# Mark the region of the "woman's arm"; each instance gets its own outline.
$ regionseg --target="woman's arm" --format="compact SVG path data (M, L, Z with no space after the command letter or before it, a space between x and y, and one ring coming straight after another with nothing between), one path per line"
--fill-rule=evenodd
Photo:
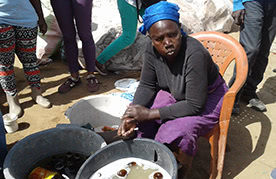
M136 127L138 122L149 120L159 119L160 117L159 110L157 109L149 109L153 102L157 92L157 86L156 88L157 79L155 71L154 65L152 60L157 60L155 59L150 59L151 54L150 56L146 53L145 52L146 55L142 70L140 82L138 87L135 93L133 103L129 106L128 107L125 112L121 119L121 124L118 131L118 135L123 136L129 136L133 134L134 130Z
M47 32L47 28L48 28L45 20L44 17L41 5L41 1L39 0L30 0L30 1L36 12L38 16L38 23L40 31L43 35Z
M152 120L160 119L160 116L159 109L149 109L143 106L137 105L130 105L125 112L122 118L122 119L127 118L133 118L136 122L140 122Z
M157 93L157 79L154 64L154 60L158 60L157 59L153 59L154 57L152 54L146 54L151 52L146 51L145 58L142 69L140 81L139 85L135 93L133 103L134 104L140 105L145 107L150 108L152 104ZM151 47L146 47L149 48Z

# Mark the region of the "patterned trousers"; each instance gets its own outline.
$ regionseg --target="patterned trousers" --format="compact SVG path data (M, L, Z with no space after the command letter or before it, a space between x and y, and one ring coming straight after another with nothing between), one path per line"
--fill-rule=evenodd
M23 66L25 76L28 82L31 87L40 89L40 71L37 64L36 49L37 31L37 27L33 28L20 27L1 24L0 27L0 83L5 93L12 96L16 95L17 91L16 87L16 83L14 71L14 66L15 54L16 54Z

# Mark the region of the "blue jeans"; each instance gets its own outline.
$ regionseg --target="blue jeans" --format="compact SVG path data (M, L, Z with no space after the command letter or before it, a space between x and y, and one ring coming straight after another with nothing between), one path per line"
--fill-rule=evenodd
M2 114L0 110L0 172L3 166L4 160L7 153L6 139L5 135L5 131L3 121Z
M240 32L240 42L244 49L247 55L249 68L247 80L243 88L246 92L246 94L251 96L255 94L257 89L258 84L262 81L264 73L268 63L268 58L271 46L276 34L276 1L260 0L252 0L244 3L245 10L246 14L245 13L244 23L241 27ZM235 77L235 71L233 76L229 83L230 87L234 81Z

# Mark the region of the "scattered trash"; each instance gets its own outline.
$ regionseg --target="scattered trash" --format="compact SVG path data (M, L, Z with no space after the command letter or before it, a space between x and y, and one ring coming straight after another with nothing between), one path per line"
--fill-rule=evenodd
M88 129L94 131L94 129L90 123L87 123L87 124L80 126L83 128Z
M115 88L126 92L121 92L111 93L112 96L118 96L126 99L132 102L134 97L134 95L139 84L139 81L135 79L131 78L126 78L118 80L114 83Z
M112 96L118 96L126 99L132 102L134 97L134 93L122 93L118 92L116 93L111 93Z
M135 87L136 86L137 88L137 85L134 84L138 81L136 79L132 78L122 78L124 79L117 80L114 84L115 88L119 90L125 91L129 91L130 89Z
M37 64L40 66L46 65L53 62L53 59L49 58L41 58L43 59L38 59Z
M17 119L18 119L17 115L12 113L8 113L4 115L3 116L3 120L5 129L7 133L13 133L17 131L18 129Z

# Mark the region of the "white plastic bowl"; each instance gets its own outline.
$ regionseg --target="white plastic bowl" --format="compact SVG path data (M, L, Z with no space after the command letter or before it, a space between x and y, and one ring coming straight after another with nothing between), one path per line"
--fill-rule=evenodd
M124 113L127 107L130 103L130 101L121 97L108 95L95 95L93 96L85 97L66 110L65 115L70 121L72 124L76 124L80 126L86 125L88 122L93 127L95 128L105 126L109 126L109 127L120 124L120 118Z

